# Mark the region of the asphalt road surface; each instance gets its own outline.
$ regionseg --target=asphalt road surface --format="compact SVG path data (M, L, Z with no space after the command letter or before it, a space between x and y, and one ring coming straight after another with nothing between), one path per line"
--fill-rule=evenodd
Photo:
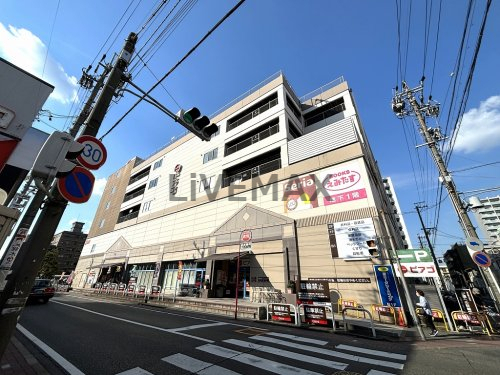
M34 304L26 307L20 321L21 330L57 358L72 375L99 375L198 374L206 375L269 374L291 375L346 374L367 374L372 375L395 374L497 374L500 367L498 341L445 339L426 342L390 342L274 325L258 322L239 320L175 309L160 309L152 307L101 301L88 297L63 296L54 298L47 304Z

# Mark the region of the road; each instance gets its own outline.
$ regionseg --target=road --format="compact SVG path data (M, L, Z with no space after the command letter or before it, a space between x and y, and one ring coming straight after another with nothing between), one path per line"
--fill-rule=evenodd
M435 340L424 343L418 342L394 342L357 338L351 336L238 320L174 309L161 309L145 306L105 302L87 297L65 296L53 298L48 304L35 304L27 306L20 321L20 326L49 348L63 358L69 372L78 375L198 374L206 375L269 374L291 375L346 374L449 374L451 369L455 366L454 374L497 374L498 365L498 341Z

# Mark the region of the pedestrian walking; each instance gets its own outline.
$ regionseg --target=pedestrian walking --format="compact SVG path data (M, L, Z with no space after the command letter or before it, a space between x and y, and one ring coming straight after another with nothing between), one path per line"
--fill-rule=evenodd
M422 309L423 313L423 317L424 321L426 324L431 330L430 336L437 336L438 332L435 326L433 321L432 310L430 305L428 301L425 297L425 293L421 290L417 289L415 294L419 297L419 301L415 304L418 306Z

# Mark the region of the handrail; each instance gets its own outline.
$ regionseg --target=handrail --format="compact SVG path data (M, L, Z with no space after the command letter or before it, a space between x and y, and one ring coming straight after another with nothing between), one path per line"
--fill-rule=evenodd
M228 122L227 127L227 131L233 130L234 129L244 123L248 121L275 106L279 103L277 98L270 101L258 108L249 113L237 120L231 123Z
M347 310L351 310L362 311L368 313L370 320L373 337L376 337L376 332L374 326L373 318L371 313L367 310L362 307L346 307L342 309L342 315L344 326L344 330L347 331L347 324L345 318L345 311Z
M303 103L308 100L316 96L317 96L327 90L344 82L345 81L343 76L341 76L336 79L307 94L306 94L299 98L300 102Z
M226 187L237 181L239 182L247 180L252 178L275 170L281 168L281 159L276 159L270 161L248 169L248 170L243 171L233 175L226 177L223 182L223 187ZM265 167L273 164L271 163L275 163L277 167L273 169L270 167L268 171Z
M129 214L118 218L117 223L119 223L133 219L137 217L139 213L139 211L136 211Z
M138 196L143 195L145 191L145 187L144 185L144 189L142 189L134 193L129 195L125 195L123 201L123 203L128 201L132 199L137 197Z

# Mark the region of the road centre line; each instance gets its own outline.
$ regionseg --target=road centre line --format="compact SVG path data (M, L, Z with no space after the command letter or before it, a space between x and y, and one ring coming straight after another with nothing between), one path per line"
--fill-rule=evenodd
M315 347L308 346L292 342L276 339L262 335L258 336L253 336L248 338L259 341L263 341L294 348L299 349L306 351L310 351L330 356L341 358L355 362L367 363L370 364L399 369L403 369L404 365L400 363L398 363L363 357L336 351L323 348Z
M231 370L215 365L211 363L202 361L188 356L180 353L175 354L161 359L168 363L183 369L190 372L201 375L240 375L240 374Z
M376 356L387 357L400 360L406 360L407 356L406 355L389 352L376 350L366 349L364 348L347 345L342 344L335 347L338 349L358 352L360 353L372 355Z
M245 348L263 352L287 358L291 358L295 360L306 362L312 364L323 366L340 370L345 370L348 366L348 364L306 355L277 348L269 346L258 344L251 343L246 341L234 339L228 339L223 341L224 342Z
M117 317L110 315L93 311L80 307L68 304L53 300L52 302L58 304L66 306L72 308L80 310L93 314L120 321L127 323L149 328L156 330L183 336L202 341L212 343L215 341L211 340L202 338L175 331L175 330L163 328L155 326L126 319Z
M17 324L16 328L31 341L36 345L71 375L85 375L85 374L54 350L42 341L35 336L25 328L19 324Z
M292 366L266 359L246 353L241 352L211 344L205 344L205 345L195 348L204 352L236 361L271 372L281 375L322 375L319 373L293 366Z

